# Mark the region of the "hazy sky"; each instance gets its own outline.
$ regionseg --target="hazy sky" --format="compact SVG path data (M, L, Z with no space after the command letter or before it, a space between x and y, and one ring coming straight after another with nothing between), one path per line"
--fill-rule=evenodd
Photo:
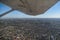
M47 11L43 14L37 15L38 16L33 16L25 14L24 13L17 10L15 10L4 16L1 18L60 18L60 1L57 3ZM0 14L1 14L10 10L12 9L6 5L4 5L4 4L0 2Z

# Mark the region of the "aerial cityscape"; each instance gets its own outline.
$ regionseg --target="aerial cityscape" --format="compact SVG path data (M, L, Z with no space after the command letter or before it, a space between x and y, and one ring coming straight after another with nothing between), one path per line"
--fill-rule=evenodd
M0 40L60 40L60 0L0 0Z
M0 22L0 40L60 40L60 19L51 19L49 18L45 19L47 18L43 19L45 18L41 19L36 18L38 19L31 18L33 19L1 19Z

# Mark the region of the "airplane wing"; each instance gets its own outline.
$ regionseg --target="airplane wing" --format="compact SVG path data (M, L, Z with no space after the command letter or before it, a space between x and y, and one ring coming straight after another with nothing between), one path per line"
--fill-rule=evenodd
M56 3L57 3L58 0L2 0L0 1L9 6L14 10L18 10L30 15L37 15L42 14L46 11Z

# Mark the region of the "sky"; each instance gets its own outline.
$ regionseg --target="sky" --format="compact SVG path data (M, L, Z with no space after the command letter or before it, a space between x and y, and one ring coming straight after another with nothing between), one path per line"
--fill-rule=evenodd
M28 15L24 13L17 10L15 10L6 15L0 18L60 18L60 1L58 2L53 6L44 13L39 15L34 16ZM0 15L12 9L13 8L11 8L4 4L0 2Z

